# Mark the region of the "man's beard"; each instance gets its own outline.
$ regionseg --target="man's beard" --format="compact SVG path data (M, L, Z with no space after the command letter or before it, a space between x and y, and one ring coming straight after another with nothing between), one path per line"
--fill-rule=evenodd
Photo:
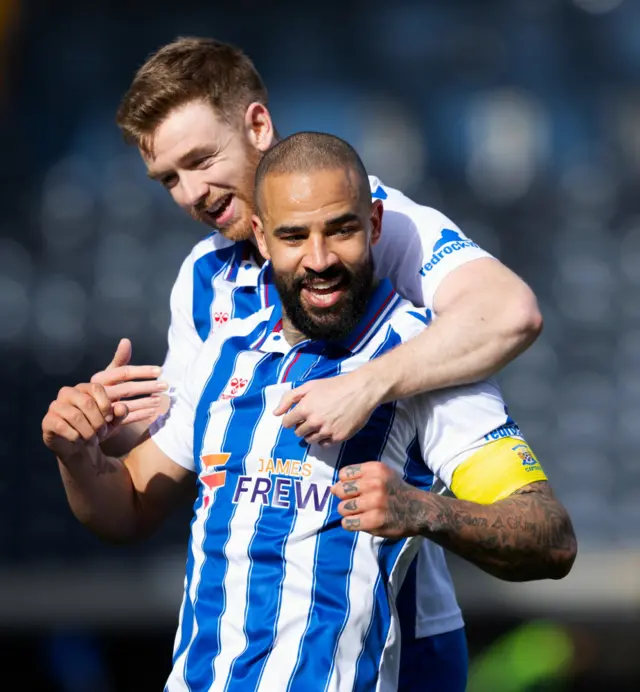
M348 336L354 329L365 314L373 289L374 274L372 261L370 257L351 271L342 266L336 266L319 273L308 270L302 277L293 277L288 274L274 274L274 281L282 302L284 311L294 327L311 340L338 341ZM337 303L327 308L317 308L304 305L301 298L301 290L307 283L313 285L314 281L325 280L333 280L341 276L341 287L347 288Z
M212 218L206 214L205 210L212 206L216 200L224 195L212 194L197 208L193 207L190 213L195 220L215 228L221 235L233 242L250 241L254 236L251 223L251 219L254 209L254 182L256 169L264 153L247 144L247 154L245 170L239 185L233 190L228 190L235 196L233 202L239 212L230 224L223 228L216 226Z

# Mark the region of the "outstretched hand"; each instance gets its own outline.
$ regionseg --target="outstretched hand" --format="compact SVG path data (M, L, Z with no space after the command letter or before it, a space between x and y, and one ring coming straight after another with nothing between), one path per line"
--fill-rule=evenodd
M112 403L126 399L128 414L123 424L127 425L143 421L149 423L153 422L162 411L165 403L163 394L167 389L167 384L157 380L161 373L161 367L146 365L138 366L130 365L132 354L132 345L129 339L123 338L119 343L113 359L105 369L93 375L91 379L91 383L103 385L107 396Z

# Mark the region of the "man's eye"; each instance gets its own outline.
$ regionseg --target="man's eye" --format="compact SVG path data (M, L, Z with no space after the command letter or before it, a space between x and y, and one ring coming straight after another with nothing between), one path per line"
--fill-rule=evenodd
M165 188L170 189L177 183L178 177L173 174L162 177L160 180L161 183Z
M213 156L207 156L200 159L195 162L195 167L201 169L209 167L213 162L214 158Z
M352 227L344 227L336 230L335 234L339 236L347 236L351 235L357 230Z

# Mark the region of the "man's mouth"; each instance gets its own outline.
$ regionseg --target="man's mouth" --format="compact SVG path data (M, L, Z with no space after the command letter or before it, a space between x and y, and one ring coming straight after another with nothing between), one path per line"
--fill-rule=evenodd
M345 276L339 276L329 280L316 279L304 283L300 291L301 295L310 306L321 309L330 307L336 304L340 299L347 289L348 283Z
M233 193L229 193L219 198L217 201L206 209L206 213L211 219L216 226L223 226L233 218L234 212L234 197Z

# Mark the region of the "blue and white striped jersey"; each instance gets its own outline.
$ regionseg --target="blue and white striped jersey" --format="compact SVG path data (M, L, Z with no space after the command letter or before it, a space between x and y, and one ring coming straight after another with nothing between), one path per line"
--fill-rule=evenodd
M281 333L281 305L276 304L242 320L231 320L209 337L177 391L177 400L163 426L154 433L155 443L175 462L198 473L199 496L194 506L184 597L167 691L285 692L387 692L397 688L400 643L396 596L423 539L388 540L343 530L337 508L338 501L329 491L341 466L373 460L386 462L414 485L429 490L435 474L448 486L456 467L486 443L485 436L505 422L504 404L497 388L489 383L432 393L378 407L363 430L347 442L326 449L303 442L272 413L283 393L307 380L334 376L354 369L416 335L428 322L428 313L400 299L386 279L378 285L365 316L351 335L340 343L305 341L290 347Z
M209 334L230 319L243 318L270 304L268 277L253 259L249 243L233 243L217 233L213 233L196 245L183 263L171 294L171 322L168 338L169 346L163 369L163 378L175 386ZM376 273L379 278L389 278L398 294L414 304L433 310L434 295L443 278L462 264L489 255L466 237L452 221L435 209L417 204L398 191L382 184L378 178L370 176L369 180L373 198L382 200L384 209L382 232L379 242L372 249Z
M171 322L168 338L169 347L163 368L163 378L173 385L178 383L210 334L231 319L247 317L279 300L275 290L269 279L269 265L257 266L248 243L233 243L217 233L213 233L195 246L182 265L171 295ZM456 225L437 210L417 204L398 191L385 185L377 177L369 177L372 197L382 200L384 208L381 239L373 248L375 270L380 278L388 277L400 296L417 305L433 310L433 298L442 279L462 264L489 255L466 237ZM416 588L417 607L414 630L418 637L435 635L461 628L463 622L442 548L430 542L425 542L418 555Z

